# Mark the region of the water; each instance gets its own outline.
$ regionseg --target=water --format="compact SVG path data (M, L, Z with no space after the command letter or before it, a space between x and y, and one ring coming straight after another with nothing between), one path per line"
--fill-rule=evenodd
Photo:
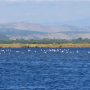
M90 49L45 49L41 48L41 49L36 48L38 49L32 48L34 49L0 49L0 90L90 90Z

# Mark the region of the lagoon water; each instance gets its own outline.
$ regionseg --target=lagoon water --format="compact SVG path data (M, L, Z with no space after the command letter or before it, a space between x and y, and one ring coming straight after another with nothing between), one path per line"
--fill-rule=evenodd
M0 90L90 90L90 49L51 49L37 48L33 48L31 49L0 49Z

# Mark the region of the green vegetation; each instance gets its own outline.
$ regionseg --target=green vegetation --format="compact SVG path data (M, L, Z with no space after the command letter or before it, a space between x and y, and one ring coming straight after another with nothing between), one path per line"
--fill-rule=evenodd
M58 39L47 39L33 40L34 39L28 40L21 39L19 40L0 40L0 44L65 44L70 43L74 44L81 43L81 44L86 43L90 43L90 39L85 39L79 38L77 39L70 40L66 40L62 39L64 40Z
M85 39L79 38L78 39L70 40L65 40L53 39L49 39L35 40L22 40L24 39L18 40L0 40L0 48L90 48L90 40L89 39Z

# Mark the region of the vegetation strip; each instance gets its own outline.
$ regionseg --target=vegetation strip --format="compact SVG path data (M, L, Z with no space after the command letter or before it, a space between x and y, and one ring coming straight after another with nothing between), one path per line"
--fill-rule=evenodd
M0 48L90 48L90 44L73 44L70 43L66 44L0 44Z

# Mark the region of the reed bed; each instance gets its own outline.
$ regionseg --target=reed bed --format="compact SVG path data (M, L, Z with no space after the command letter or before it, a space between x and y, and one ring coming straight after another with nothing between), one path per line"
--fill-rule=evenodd
M73 44L69 43L67 44L0 44L0 48L90 48L90 44L85 43L87 44Z

